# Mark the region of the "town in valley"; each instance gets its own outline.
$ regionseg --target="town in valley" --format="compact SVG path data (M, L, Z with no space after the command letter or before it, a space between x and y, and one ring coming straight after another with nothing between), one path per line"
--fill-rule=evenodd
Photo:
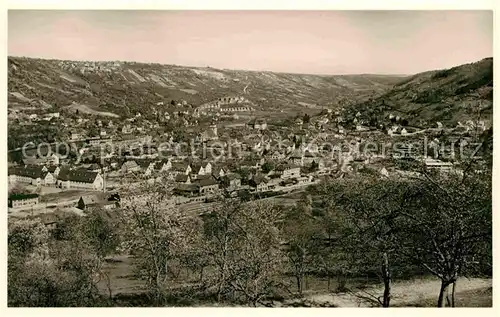
M189 66L131 61L97 61L8 56L8 134L9 306L236 306L300 307L492 306L491 187L493 132L493 58L488 56L467 63L404 75L323 75Z

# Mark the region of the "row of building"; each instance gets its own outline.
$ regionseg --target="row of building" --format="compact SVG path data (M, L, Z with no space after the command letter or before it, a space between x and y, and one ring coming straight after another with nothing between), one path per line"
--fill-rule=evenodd
M57 187L65 189L77 189L100 190L104 190L104 180L100 172L96 172L79 169L71 169L67 167L60 168L59 166L25 166L23 167L11 167L8 171L8 180L9 184L17 184L15 183L29 184L35 186L46 186Z
M254 108L252 107L250 102L241 96L236 96L234 97L221 97L214 101L209 102L201 105L194 109L194 114L196 115L205 114L209 112L221 112L226 113L243 112L247 112L254 111Z

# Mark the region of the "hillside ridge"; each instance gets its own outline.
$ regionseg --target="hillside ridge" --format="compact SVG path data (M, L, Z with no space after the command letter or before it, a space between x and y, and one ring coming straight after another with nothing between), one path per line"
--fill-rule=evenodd
M493 107L493 57L487 57L476 62L461 65L446 69L422 72L409 77L397 83L390 89L378 97L353 104L347 109L350 115L360 112L363 118L367 120L371 118L381 121L389 116L399 116L408 120L411 124L419 126L427 126L439 122L454 126L459 122L463 122L477 116L491 124Z
M213 68L112 61L108 62L74 61L39 59L12 56L8 58L9 66L8 89L9 93L9 108L37 107L41 109L41 104L62 108L77 102L97 111L113 112L125 117L133 116L135 111L147 111L148 105L154 105L160 102L167 103L171 100L185 100L190 104L197 106L228 95L242 95L259 106L259 110L278 114L283 109L299 112L303 109L299 102L314 104L319 108L336 106L352 100L357 100L373 94L380 94L403 78L396 76L370 75L317 75L218 69Z

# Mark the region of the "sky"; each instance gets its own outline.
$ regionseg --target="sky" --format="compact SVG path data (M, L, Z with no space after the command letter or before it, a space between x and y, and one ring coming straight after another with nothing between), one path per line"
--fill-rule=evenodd
M220 68L318 74L413 74L424 71L451 67L493 56L493 11L137 11L106 11L8 10L8 55L15 56L75 60L131 61Z

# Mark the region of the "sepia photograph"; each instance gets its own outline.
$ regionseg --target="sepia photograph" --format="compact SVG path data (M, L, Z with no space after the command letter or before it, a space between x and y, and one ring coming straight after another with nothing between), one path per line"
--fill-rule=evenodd
M493 169L493 10L57 10L9 9L7 14L7 135L8 205L6 212L7 307L322 307L327 308L458 307L493 307L492 179Z

